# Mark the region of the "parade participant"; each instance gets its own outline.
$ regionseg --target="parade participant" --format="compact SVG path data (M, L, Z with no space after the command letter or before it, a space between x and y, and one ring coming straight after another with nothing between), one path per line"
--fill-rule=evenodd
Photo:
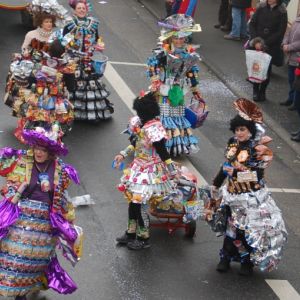
M98 33L98 29L99 21L88 15L87 2L80 0L72 0L68 2L74 10L74 15L64 28L63 35L67 35L73 39L72 48L80 57L80 63L75 73L76 89L71 95L75 110L75 119L80 120L85 120L96 121L102 119L106 119L110 118L114 110L113 105L107 98L109 94L101 80L107 59L101 52L104 48L104 44ZM101 60L101 66L98 68L95 62Z
M24 128L32 128L36 126L41 126L47 128L51 124L55 122L59 123L65 133L71 130L71 126L74 118L73 106L68 99L69 95L67 87L70 89L73 84L76 62L65 56L64 48L57 39L49 45L48 54L42 51L40 56L30 56L31 60L25 60L21 56L13 62L10 67L11 75L7 83L7 92L13 98L12 105L14 115L19 118L17 127L15 134L19 141L23 142L22 132ZM27 69L27 78L21 78L22 69Z
M192 18L182 15L173 15L158 24L163 27L159 40L163 43L159 47L153 50L153 55L148 58L148 70L147 74L151 82L151 90L156 92L160 107L161 121L167 132L169 137L166 146L170 154L174 156L198 151L197 138L192 134L191 125L185 116L185 112L186 100L191 98L188 92L192 92L192 96L196 99L200 99L200 94L198 86L198 75L199 69L197 65L200 61L200 57L192 46L186 44L186 38L193 32L201 31L200 25L195 25Z
M115 158L114 162L117 169L121 163L130 153L134 153L134 159L127 169L124 170L124 174L121 179L121 183L118 188L129 202L128 217L128 225L127 230L124 235L116 239L118 243L127 245L128 249L139 250L150 247L149 240L149 217L146 210L146 204L152 201L161 201L163 197L177 190L172 180L177 173L169 154L165 147L166 132L158 118L160 113L159 108L154 93L151 92L134 100L133 109L137 112L137 116L130 119L130 129L134 134L134 138L129 146L118 154Z
M81 239L81 228L71 223L74 219L72 214L73 206L66 200L66 191L72 179L78 185L79 180L76 170L71 166L64 163L58 156L67 154L67 150L61 141L59 128L55 125L48 131L39 127L34 130L24 130L23 135L30 148L29 150L16 150L8 147L0 149L0 175L6 177L6 185L2 188L1 193L4 197L0 204L0 296L14 296L16 300L26 299L26 294L43 289L51 288L62 294L69 294L76 290L76 285L66 272L60 266L55 253L56 245L63 249L63 253L74 265L79 259L79 250L78 246Z
M238 99L233 103L238 113L230 122L230 128L234 133L234 137L230 138L225 153L226 161L213 181L214 190L219 189L226 178L228 182L221 188L221 211L224 216L223 220L224 242L220 254L221 259L217 267L218 272L227 272L230 267L230 261L236 260L241 262L240 275L251 275L254 266L258 266L261 271L270 271L277 267L282 255L282 250L287 238L287 234L280 210L276 205L265 185L264 172L272 160L273 152L265 145L272 140L264 134L264 130L261 125L262 121L262 114L259 108L252 101L245 99Z

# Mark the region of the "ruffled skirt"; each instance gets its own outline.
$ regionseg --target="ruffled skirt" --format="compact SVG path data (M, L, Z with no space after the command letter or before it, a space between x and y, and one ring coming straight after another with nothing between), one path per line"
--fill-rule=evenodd
M169 138L166 144L167 149L172 156L176 156L192 152L196 152L199 150L198 143L198 139L193 135L190 122L185 118L185 106L181 105L176 107L174 107L167 103L160 103L161 121L164 127L167 131Z
M50 259L53 254L56 241L52 234L52 229L49 218L49 205L40 201L28 200L23 200L19 203L20 215L16 222L8 228L9 230L7 236L0 241L0 295L5 296L21 296L33 291L42 289L44 288L45 276L44 274L50 262Z
M248 244L253 250L250 254L251 261L263 271L266 270L270 271L276 268L282 256L282 251L287 239L287 233L284 221L280 210L266 188L254 191L248 193L234 194L229 193L225 185L222 190L223 197L221 205L229 205L231 212L231 224L236 228L245 232L245 238ZM232 228L227 229L232 232Z

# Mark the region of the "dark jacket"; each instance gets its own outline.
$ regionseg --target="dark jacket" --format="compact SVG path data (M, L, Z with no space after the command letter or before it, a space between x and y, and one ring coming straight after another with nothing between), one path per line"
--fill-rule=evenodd
M251 7L251 0L232 0L231 2L231 6L233 7L245 9Z
M260 37L264 40L268 50L267 52L272 56L272 63L276 65L280 65L278 61L283 60L283 53L281 49L281 45L285 32L287 28L287 12L284 4L280 4L276 6L272 9L268 4L262 2L258 7L251 19L249 26L250 35L251 39L258 37Z

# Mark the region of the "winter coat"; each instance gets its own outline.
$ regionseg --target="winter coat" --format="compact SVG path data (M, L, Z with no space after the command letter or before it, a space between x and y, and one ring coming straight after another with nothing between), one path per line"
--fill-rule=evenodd
M251 40L256 37L260 37L264 40L268 50L267 52L272 56L272 64L279 66L283 64L283 52L281 48L281 44L287 27L287 13L285 5L283 4L278 5L272 8L266 3L261 3L258 7L256 11L253 15L250 21L249 28Z
M296 59L300 58L300 16L298 16L292 25L290 29L286 33L283 40L282 45L287 45L288 47L288 64L292 66L297 66L298 64L298 60Z
M231 2L231 6L234 7L244 9L251 7L251 0L232 0Z

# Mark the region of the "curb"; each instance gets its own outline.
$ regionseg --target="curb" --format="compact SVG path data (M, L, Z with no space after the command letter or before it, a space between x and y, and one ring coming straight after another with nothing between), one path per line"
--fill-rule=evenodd
M284 141L299 157L300 155L300 145L296 142L290 141L290 133L286 130L277 124L277 123L267 112L263 111L264 117L264 123ZM203 57L202 63L221 81L233 94L239 98L248 98L250 97L242 92L243 91L238 90L232 85L226 81L222 75L223 73L214 66L214 64L206 60L204 55ZM137 0L140 4L144 6L149 12L152 15L157 19L160 19L156 12L150 7L142 0Z

